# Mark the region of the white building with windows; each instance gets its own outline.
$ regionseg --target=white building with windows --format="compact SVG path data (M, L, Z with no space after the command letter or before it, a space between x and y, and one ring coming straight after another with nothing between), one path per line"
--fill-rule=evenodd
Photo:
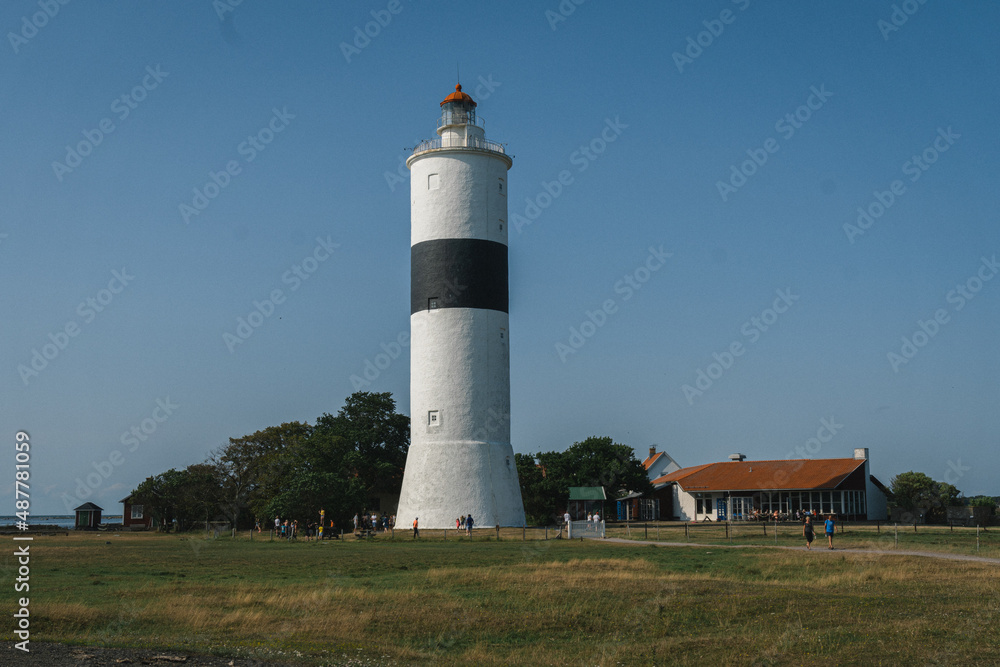
M670 501L670 519L686 521L749 520L777 514L783 518L793 518L797 513L812 512L821 515L833 514L843 519L854 520L885 520L887 515L887 491L885 486L869 472L868 448L854 449L854 458L748 461L743 454L733 454L729 461L682 468L653 480L654 494Z

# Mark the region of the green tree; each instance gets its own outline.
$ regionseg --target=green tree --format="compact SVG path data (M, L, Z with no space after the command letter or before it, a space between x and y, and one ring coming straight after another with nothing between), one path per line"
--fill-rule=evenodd
M890 501L893 506L915 513L923 511L927 521L944 521L947 507L961 504L960 498L961 493L953 484L935 481L924 473L910 471L893 477L890 482L891 497Z
M327 520L333 519L339 527L345 526L349 518L367 500L367 486L354 472L351 463L353 453L346 441L319 428L308 438L288 448L283 455L281 466L285 473L278 485L278 490L268 498L262 515L288 517L302 521L310 522L318 519L320 510L324 510Z
M933 479L923 473L910 471L894 476L890 481L891 501L894 506L910 511L921 509L927 510L932 507L936 494L936 484Z
M213 453L211 460L216 469L220 482L223 511L236 526L240 528L240 521L248 508L257 517L268 517L267 508L273 497L279 493L288 473L288 450L311 436L313 430L310 425L298 422L289 422L273 427L269 427L240 438L230 438L229 444Z
M396 405L391 393L356 392L347 398L345 404L336 415L324 414L317 421L315 429L329 436L341 438L348 451L346 464L360 480L369 495L381 493L399 494L402 483L402 477L409 445L409 417L396 413Z
M997 506L995 498L983 495L979 495L973 497L968 500L968 505L971 507L986 507L990 509L990 515L995 514Z
M533 455L515 455L526 515L535 523L547 522L558 516L566 505L570 487L591 486L603 486L609 499L613 500L632 492L647 493L652 490L645 470L630 446L613 442L612 438L595 436L574 444L562 452L540 452Z

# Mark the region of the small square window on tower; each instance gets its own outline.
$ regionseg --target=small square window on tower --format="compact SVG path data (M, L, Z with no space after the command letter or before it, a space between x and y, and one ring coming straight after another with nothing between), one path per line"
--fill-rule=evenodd
M499 179L499 194L504 195L505 195L504 184L504 179L500 178L502 179Z
M504 227L504 220L500 219L499 222L499 231L503 231Z
M434 427L440 425L440 415L438 410L432 410L428 412L428 426Z
M433 173L428 175L428 189L439 189L440 183L439 174Z
M439 301L438 297L429 297L428 300L428 310L433 310L439 308Z

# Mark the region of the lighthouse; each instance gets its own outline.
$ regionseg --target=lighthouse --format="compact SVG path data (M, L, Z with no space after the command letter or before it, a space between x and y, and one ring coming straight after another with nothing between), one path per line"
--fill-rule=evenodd
M476 114L477 103L459 86L441 102L436 138L417 145L406 163L411 172L411 438L396 519L406 526L417 517L422 528L452 528L460 515L471 515L478 526L522 526L524 514L510 434L510 337L508 307L508 275L507 172L513 163L501 144L486 140L483 122Z

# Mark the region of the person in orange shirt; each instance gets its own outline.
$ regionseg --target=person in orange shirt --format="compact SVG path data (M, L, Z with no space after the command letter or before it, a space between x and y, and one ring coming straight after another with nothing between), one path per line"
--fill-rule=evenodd
M418 517L416 517L413 522L413 538L415 539L419 537L418 521Z

